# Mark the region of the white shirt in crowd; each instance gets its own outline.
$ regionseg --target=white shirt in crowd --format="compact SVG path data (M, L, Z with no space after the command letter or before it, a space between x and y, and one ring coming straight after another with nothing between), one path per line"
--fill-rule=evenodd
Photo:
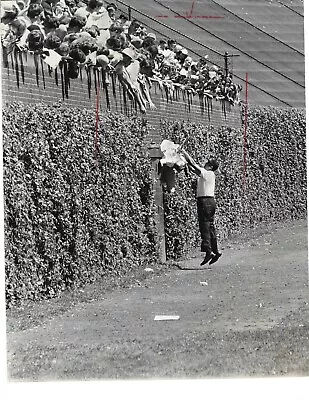
M210 196L214 197L215 187L215 174L213 171L207 170L203 168L200 168L201 174L198 179L197 184L197 197Z

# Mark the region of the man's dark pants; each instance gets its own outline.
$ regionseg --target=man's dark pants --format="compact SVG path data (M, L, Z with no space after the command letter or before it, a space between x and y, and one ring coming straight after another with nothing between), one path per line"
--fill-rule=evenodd
M197 206L199 225L202 243L201 244L201 251L207 254L213 253L217 254L218 252L216 233L214 222L214 218L216 209L216 205L215 201L213 197L197 197Z

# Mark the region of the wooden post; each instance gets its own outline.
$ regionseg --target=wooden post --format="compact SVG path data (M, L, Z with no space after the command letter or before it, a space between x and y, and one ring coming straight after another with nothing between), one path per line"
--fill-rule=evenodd
M228 59L229 55L227 51L226 51L224 55L225 67L225 77L229 76L228 75Z
M159 256L159 261L166 262L165 232L164 221L164 214L163 193L162 186L158 176L158 163L162 156L162 153L158 145L154 144L155 145L151 144L148 149L149 149L149 155L151 159L152 163L152 182L154 194L156 209L156 217L155 215L156 223L158 240Z

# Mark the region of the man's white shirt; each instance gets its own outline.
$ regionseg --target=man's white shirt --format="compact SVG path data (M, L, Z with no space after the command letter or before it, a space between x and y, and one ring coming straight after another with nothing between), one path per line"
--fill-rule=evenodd
M215 174L213 171L207 170L203 168L200 168L201 174L198 178L197 185L197 197L211 196L214 197L215 187Z

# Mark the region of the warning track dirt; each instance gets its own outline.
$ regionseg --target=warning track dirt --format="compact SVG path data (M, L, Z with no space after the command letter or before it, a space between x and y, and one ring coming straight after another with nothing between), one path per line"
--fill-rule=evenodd
M162 271L148 270L146 278L128 286L103 292L91 299L91 289L87 293L88 298L80 301L77 294L70 308L59 308L59 299L24 308L20 313L8 312L7 334L8 366L8 380L15 381L73 380L144 378L189 378L263 376L303 376L309 373L309 327L307 243L307 221L295 221L287 223L277 223L259 232L252 232L244 239L226 244L221 258L211 269L193 270L202 261L199 253L192 257ZM22 316L36 322L21 325L16 320ZM52 316L47 312L57 302L58 312ZM40 324L33 316L42 313ZM156 316L172 316L157 320Z

